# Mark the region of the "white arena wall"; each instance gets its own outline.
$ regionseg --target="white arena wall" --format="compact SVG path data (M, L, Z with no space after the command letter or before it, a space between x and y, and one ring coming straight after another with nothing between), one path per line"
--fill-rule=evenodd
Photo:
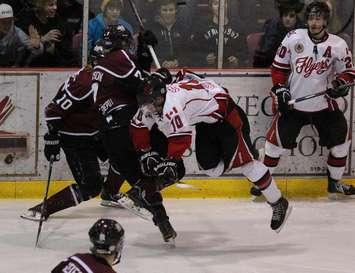
M25 72L0 72L0 101L7 96L11 98L14 108L0 125L0 181L16 181L45 180L47 176L47 169L48 165L43 154L43 136L46 131L46 125L44 121L44 108L53 97L61 84L72 71L59 70L55 71L37 72L32 70ZM271 122L271 100L268 94L271 84L269 70L247 71L234 71L198 71L206 74L217 82L228 88L234 99L246 112L250 122L252 133L252 139L256 144L257 148L261 148L266 131ZM319 146L317 132L307 126L302 130L297 148L289 152L276 171L276 175L284 176L285 175L298 177L325 176L327 151ZM193 178L203 178L197 167L193 148L186 153L184 159L186 164L187 176ZM53 178L57 180L65 180L72 179L64 158L59 162L55 164ZM353 130L353 112L354 107L353 96L349 95L346 99L339 100L349 122L350 130ZM344 176L349 177L355 177L354 148L353 143ZM226 175L226 178L240 177L240 173L236 170Z

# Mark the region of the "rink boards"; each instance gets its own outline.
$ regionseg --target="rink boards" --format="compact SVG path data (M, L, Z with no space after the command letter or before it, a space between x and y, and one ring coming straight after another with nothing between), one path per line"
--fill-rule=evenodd
M72 71L59 70L57 71L38 72L33 71L17 73L2 73L0 77L0 182L0 197L8 197L29 198L43 195L43 182L46 178L48 165L43 155L43 135L46 130L43 113L45 107L54 96L61 84ZM325 177L327 150L319 147L317 133L309 127L304 127L298 140L298 147L288 153L276 171L277 182L284 191L295 196L324 196L326 185ZM271 122L271 100L268 93L271 86L271 80L268 70L237 71L233 70L220 73L216 71L199 71L228 88L234 99L244 110L248 116L252 132L251 137L257 148L262 148L265 133ZM198 186L185 189L173 187L165 192L166 196L179 197L247 197L249 185L236 169L221 179L207 179L197 168L193 147L185 153L184 158L189 183ZM62 160L54 165L53 180L60 181L52 184L53 192L66 185L68 180L72 178L62 153ZM345 99L338 100L349 122L350 130L353 131L353 99L350 95ZM353 143L344 176L348 179L355 177L354 150ZM11 110L8 102L6 110L1 108L1 102L7 97L12 100ZM103 165L102 170L106 172L107 166Z

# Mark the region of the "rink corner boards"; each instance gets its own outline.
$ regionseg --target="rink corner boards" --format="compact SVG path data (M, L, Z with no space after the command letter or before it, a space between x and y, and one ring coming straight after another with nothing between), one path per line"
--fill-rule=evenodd
M163 191L163 195L168 198L250 198L249 191L251 185L246 179L240 178L206 179L200 178L198 179L184 179L181 184L171 186ZM325 177L311 177L293 178L276 177L275 179L283 194L289 198L302 199L306 199L321 198L326 196L327 181ZM45 190L45 181L6 181L2 180L0 183L0 198L23 199L42 198ZM71 184L73 181L51 181L49 196L58 191ZM344 182L355 185L355 178L342 179ZM122 187L122 191L128 191L129 187L126 182Z

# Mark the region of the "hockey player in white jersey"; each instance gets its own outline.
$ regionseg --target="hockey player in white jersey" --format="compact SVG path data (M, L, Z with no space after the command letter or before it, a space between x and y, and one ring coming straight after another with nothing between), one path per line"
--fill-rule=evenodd
M210 176L217 177L234 168L240 167L243 174L255 185L259 188L272 208L273 212L271 223L271 228L277 232L281 230L292 208L282 195L266 166L261 162L253 159L254 149L251 144L249 122L243 110L237 106L228 93L228 91L211 80L201 78L192 73L178 72L176 83L166 85L158 74L154 74L147 78L138 97L138 102L141 106L131 122L131 133L136 150L142 154L141 159L142 170L149 176L156 176L162 179L161 189L178 181L181 176L181 171L182 154L192 145L192 136L193 126L196 130L196 137L195 144L197 161L200 168ZM156 126L167 138L167 151L164 159L160 159L157 152L151 147L150 134Z
M327 163L328 187L329 197L355 195L355 188L340 181L344 171L350 144L350 136L346 120L335 99L347 96L349 91L349 84L354 82L355 72L352 62L352 56L345 41L339 37L327 32L327 26L329 22L330 12L328 5L319 1L315 1L306 6L305 19L308 29L299 29L289 32L282 42L274 59L271 70L272 80L274 85L271 91L277 110L266 138L264 164L272 171L278 164L281 156L285 150L295 148L297 144L296 139L302 127L309 124L313 125L317 129L320 139L319 144L328 148L329 152ZM312 94L322 90L327 90L326 95L295 103L292 110L288 104L290 100ZM255 187L251 192L255 194Z

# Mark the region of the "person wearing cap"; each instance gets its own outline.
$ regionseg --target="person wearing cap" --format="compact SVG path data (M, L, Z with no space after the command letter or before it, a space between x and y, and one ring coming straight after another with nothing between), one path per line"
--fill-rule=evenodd
M7 4L0 4L0 66L12 66L14 67L28 64L27 63L26 58L26 52L34 56L42 54L43 50L43 46L38 36L32 30L29 36L26 34L19 28L14 25L14 21L13 10L11 6Z
M131 25L125 20L121 16L123 8L123 4L122 0L103 0L100 6L101 12L93 19L89 20L88 31L88 47L90 52L97 40L102 39L103 37L104 30L107 26L112 25L122 25L133 35L133 29Z

